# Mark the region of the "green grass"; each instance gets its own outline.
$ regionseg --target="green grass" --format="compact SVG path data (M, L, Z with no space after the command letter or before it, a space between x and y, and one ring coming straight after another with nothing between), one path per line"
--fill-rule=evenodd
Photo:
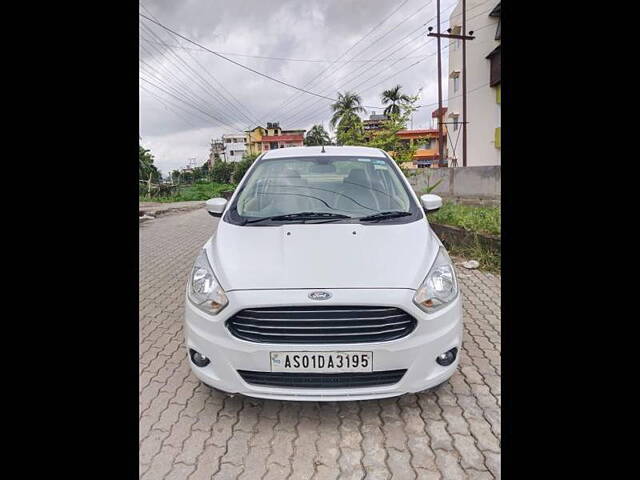
M199 183L191 185L186 185L179 187L179 191L176 195L161 197L148 197L142 193L144 191L141 186L141 193L138 200L141 202L156 202L165 203L189 201L201 201L216 197L220 197L222 192L228 190L233 190L236 185L228 184L224 184L211 182Z
M501 255L493 250L489 249L478 243L472 246L463 246L456 244L451 245L443 241L448 252L451 256L460 258L466 260L477 260L480 265L479 269L500 274L501 268ZM465 271L464 267L457 267L461 271Z
M446 202L440 210L434 213L429 214L428 218L430 222L447 225L456 226L472 232L495 235L500 235L500 207L480 206L465 205Z

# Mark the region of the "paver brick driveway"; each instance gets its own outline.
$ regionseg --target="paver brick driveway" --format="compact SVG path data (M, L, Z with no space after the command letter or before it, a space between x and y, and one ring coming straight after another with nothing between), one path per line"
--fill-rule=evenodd
M198 250L213 231L216 221L202 209L156 219L140 225L140 284L139 299L140 321L139 399L140 477L146 479L359 479L488 479L500 477L500 277L476 270L458 269L464 302L465 334L458 371L447 384L430 391L377 401L315 403L261 400L218 393L201 384L190 372L183 344L182 321L186 279Z

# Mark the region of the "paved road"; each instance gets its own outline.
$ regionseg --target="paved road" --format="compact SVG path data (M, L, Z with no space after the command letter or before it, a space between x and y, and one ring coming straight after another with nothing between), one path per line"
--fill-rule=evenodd
M212 232L216 221L202 210L153 219L140 226L140 427L140 477L146 479L338 479L488 479L500 477L500 294L499 277L478 271L461 271L459 276L465 303L465 334L460 367L449 383L432 391L377 401L315 403L268 401L218 393L199 383L189 370L182 342L182 315L186 277L198 250Z

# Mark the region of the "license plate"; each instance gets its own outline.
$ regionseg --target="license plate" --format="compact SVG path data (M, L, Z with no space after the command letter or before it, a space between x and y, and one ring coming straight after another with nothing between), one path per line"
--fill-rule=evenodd
M353 351L347 352L314 352L293 351L289 352L270 352L271 372L303 372L326 373L367 372L371 372L373 364L372 360L372 352Z

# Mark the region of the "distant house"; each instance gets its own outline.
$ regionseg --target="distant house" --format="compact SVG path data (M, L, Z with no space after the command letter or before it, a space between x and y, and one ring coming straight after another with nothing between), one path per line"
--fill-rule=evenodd
M266 128L259 126L251 130L246 132L248 151L253 154L257 154L279 148L283 148L303 146L305 129L289 130L283 130L277 122L272 123L268 121Z
M370 119L362 121L365 139L366 141L370 140L373 132L381 130L384 128L384 122L388 120L388 117L385 115L373 114L368 118Z
M222 140L224 147L226 161L231 162L237 162L242 160L243 156L247 150L247 136L244 134L222 134Z
M449 44L449 70L448 103L449 112L446 120L450 126L450 140L455 147L450 153L457 165L462 167L462 121L467 121L467 166L501 164L500 120L500 97L501 44L500 2L490 3L479 0L467 0L467 34L471 34L476 38L466 41L467 106L468 119L462 119L462 41L452 39ZM459 1L450 16L450 25L454 34L461 34L462 5Z
M404 169L431 168L435 168L448 166L448 154L449 150L447 144L448 129L443 124L443 159L440 158L439 145L439 131L437 127L438 108L432 114L434 128L403 130L396 133L397 139L416 149L411 162L406 162L401 165ZM443 118L446 114L447 108L444 106L442 112Z
M447 166L447 149L445 144L444 155L444 159L441 160L439 154L438 129L416 129L414 130L403 130L396 133L397 137L413 146L417 148L413 156L413 162L405 162L411 165L402 165L406 168L419 168L432 167L434 168ZM444 130L443 137L445 142L447 133Z
M217 162L224 159L225 147L223 141L211 140L209 160L209 166L211 167Z

